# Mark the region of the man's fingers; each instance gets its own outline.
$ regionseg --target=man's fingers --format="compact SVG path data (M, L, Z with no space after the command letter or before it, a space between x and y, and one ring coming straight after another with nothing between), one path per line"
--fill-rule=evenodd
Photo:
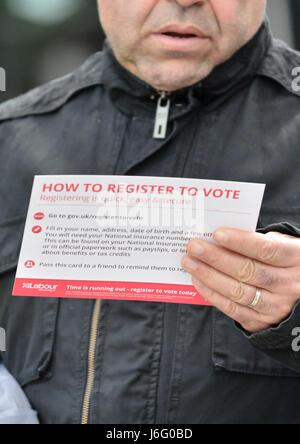
M238 281L214 269L213 268L186 255L182 261L183 268L190 273L203 284L212 290L223 295L224 296L234 302L247 307L253 302L256 294L256 288ZM274 299L273 294L265 290L264 292L264 296L260 301L255 308L255 311L268 315L272 315L273 309L277 309L277 307L274 303Z
M260 314L255 312L251 309L240 305L235 303L229 299L216 292L215 292L204 285L199 281L193 277L193 284L201 296L211 304L215 307L221 311L226 315L234 320L243 326L248 332L253 333L261 331L266 329L270 327L268 323L262 319Z
M276 268L257 261L220 247L209 242L195 239L188 244L187 250L188 254L215 269L233 278L237 281L252 286L279 293L286 291L287 283L287 277L285 269Z
M300 263L300 240L287 236L280 235L279 233L271 233L264 235L264 234L249 232L233 229L223 229L215 231L214 240L223 246L230 250L263 263L278 267L291 267Z

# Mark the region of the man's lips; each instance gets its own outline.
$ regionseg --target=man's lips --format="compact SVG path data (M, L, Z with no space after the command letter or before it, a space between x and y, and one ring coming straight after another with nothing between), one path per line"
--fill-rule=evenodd
M161 29L156 33L154 34L169 36L175 38L199 38L204 39L209 37L202 32L202 31L197 28L193 26L171 25L169 25Z
M204 41L210 39L203 32L193 26L189 26L171 25L165 27L161 29L153 35L161 46L162 48L173 51L193 51L199 50L199 47Z

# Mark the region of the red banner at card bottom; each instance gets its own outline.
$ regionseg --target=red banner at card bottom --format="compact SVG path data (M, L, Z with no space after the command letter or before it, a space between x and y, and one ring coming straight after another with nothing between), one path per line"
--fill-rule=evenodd
M77 281L45 279L28 279L16 278L13 294L15 296L38 297L71 298L86 299L99 299L122 300L162 302L199 305L210 306L196 290L193 286L166 284L121 282L89 281Z

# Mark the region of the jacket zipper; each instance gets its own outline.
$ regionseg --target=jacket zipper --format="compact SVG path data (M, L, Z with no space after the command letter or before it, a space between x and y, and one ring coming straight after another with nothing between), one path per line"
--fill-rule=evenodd
M95 368L96 350L97 342L98 330L100 315L101 303L100 299L95 302L93 313L92 324L91 326L88 359L88 368L87 379L84 398L82 408L81 425L87 425L89 422L90 409L92 393L94 383L95 375Z
M86 426L89 422L91 399L95 376L95 364L97 340L101 306L101 301L99 298L94 305L90 337L88 359L88 366L87 379L83 403L82 407L81 424ZM169 93L162 91L158 91L159 96L158 101L155 122L154 134L153 137L157 139L166 139L168 124L171 102Z
M170 93L163 91L158 91L159 96L158 100L155 121L153 139L165 139L167 135L168 124L170 111L171 102L170 97Z

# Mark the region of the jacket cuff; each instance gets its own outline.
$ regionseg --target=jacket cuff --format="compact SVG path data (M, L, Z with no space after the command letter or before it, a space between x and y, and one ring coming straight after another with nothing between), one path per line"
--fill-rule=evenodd
M289 317L277 326L263 331L261 332L252 334L244 330L240 324L236 323L237 327L252 344L252 345L279 361L284 365L299 372L300 370L300 352L293 351L292 347L292 343L295 338L292 336L293 331L296 327L300 327L300 300L295 306L293 311ZM257 231L265 234L272 231L300 238L300 229L288 223L279 223L270 225Z
M300 228L290 224L291 223L285 222L280 222L282 223L277 223L269 225L263 228L257 230L257 232L261 233L266 234L270 232L275 232L296 237L300 237Z

